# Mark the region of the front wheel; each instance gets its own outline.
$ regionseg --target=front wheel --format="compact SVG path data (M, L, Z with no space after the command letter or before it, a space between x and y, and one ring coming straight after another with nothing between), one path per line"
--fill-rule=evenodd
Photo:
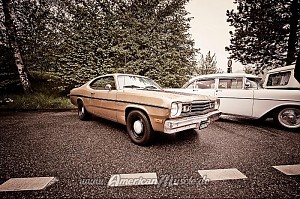
M143 145L147 145L149 144L151 140L153 135L153 131L150 123L148 119L143 112L136 110L130 112L127 118L127 131L130 137L130 138L135 144L143 146Z
M274 117L273 119L282 127L291 129L295 129L300 127L300 109L296 107L286 107L275 112Z
M83 102L79 102L78 105L78 115L79 119L84 121L89 119L90 117L90 115L85 108L83 104Z

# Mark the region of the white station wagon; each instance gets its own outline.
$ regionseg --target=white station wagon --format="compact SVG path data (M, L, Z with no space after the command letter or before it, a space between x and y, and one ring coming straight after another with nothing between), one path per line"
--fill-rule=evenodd
M199 76L191 79L184 85L182 89L171 89L182 92L193 93L218 97L220 100L220 107L219 109L223 114L243 116L254 118L266 118L273 117L274 121L284 128L296 129L300 127L300 84L294 77L294 66L287 66L269 71L265 79L264 88L260 87L261 79L258 77L253 75L240 73L218 74L214 74Z

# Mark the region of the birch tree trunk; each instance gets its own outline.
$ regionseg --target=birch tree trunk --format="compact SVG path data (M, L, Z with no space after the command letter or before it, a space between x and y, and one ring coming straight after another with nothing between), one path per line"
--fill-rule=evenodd
M15 16L13 11L12 4L11 0L2 0L3 10L5 18L5 25L9 42L11 48L12 48L14 55L16 67L17 67L19 76L23 89L25 93L29 93L32 92L31 84L30 84L27 73L24 66L20 50L17 42L16 35L16 29L14 25L15 20Z

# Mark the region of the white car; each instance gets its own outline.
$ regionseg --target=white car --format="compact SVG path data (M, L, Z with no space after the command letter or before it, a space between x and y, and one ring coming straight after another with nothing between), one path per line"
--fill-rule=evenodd
M275 122L285 128L296 129L300 127L300 84L294 77L294 66L288 66L268 71L263 88L260 86L261 80L259 77L253 75L240 73L218 74L214 74L199 76L191 79L184 85L182 89L170 89L170 90L204 95L215 96L220 99L220 107L219 109L223 114L243 116L254 118L266 118L273 117Z

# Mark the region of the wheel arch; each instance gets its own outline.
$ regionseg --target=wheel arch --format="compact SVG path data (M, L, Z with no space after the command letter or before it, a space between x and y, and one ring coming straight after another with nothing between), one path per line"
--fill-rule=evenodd
M126 106L125 113L125 123L127 120L127 118L130 112L134 110L137 110L142 112L147 118L150 123L152 129L153 127L152 122L149 116L148 112L144 107L138 106L128 106L127 108Z
M76 102L78 106L80 103L84 104L84 102L83 98L79 97L76 99Z
M264 119L273 117L274 114L278 111L285 108L296 108L300 109L300 105L294 104L283 104L281 105L280 105L276 107L275 107L262 115L260 118Z

